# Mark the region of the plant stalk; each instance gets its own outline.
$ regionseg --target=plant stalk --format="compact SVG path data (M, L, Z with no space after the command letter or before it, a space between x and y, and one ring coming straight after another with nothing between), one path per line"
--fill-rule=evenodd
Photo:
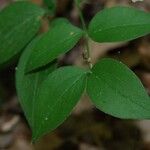
M88 32L85 22L83 15L81 10L80 5L78 2L78 0L75 0L75 3L78 10L79 15L82 25L84 32L85 45L84 54L84 58L88 64L88 65L91 70L93 66L90 55L90 50L89 41Z

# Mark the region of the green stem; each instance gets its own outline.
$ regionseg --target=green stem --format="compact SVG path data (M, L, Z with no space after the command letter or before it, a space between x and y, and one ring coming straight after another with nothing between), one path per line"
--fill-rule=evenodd
M85 48L84 53L86 61L87 62L90 69L92 69L93 65L91 61L90 52L89 40L87 28L85 23L83 15L81 10L80 5L78 2L78 0L75 0L76 7L77 7L80 18L84 32L85 32L84 36L85 42Z

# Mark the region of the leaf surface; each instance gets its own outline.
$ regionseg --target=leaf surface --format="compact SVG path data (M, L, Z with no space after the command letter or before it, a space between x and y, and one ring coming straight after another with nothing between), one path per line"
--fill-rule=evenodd
M93 68L91 73L88 79L87 87L87 91L92 101L93 101L97 108L98 108L104 112L111 115L119 118L134 119L149 119L150 117L150 101L149 97L144 88L142 84L135 74L123 64L115 60L111 59L103 59L97 63Z
M105 9L96 14L96 15L92 20L89 26L89 35L94 41L99 42L113 42L126 41L134 39L145 35L150 33L150 13L145 12L134 8L118 6L119 7L114 7Z
M53 26L48 32L43 35L39 42L35 46L32 51L29 61L27 65L26 72L29 72L38 68L44 66L55 59L62 54L66 53L67 52L74 47L81 37L83 33L83 31L69 23L65 23L62 21L59 22L61 23Z
M57 0L43 0L44 3L48 9L51 15L54 15L56 11L57 5Z
M38 31L40 26L40 20L43 15L44 15L45 11L41 8L36 5L29 2L23 2L17 2L13 3L5 8L1 11L0 12L0 64L6 63L8 61L14 56L17 54L28 44Z
M53 130L57 127L68 117L72 110L79 100L84 91L86 83L87 71L84 70L76 67L64 67L56 70L48 76L42 84L40 88L39 92L36 98L34 118L34 123L35 125L33 129L33 141L37 140L40 137L48 132L52 131Z
M26 74L25 71L25 67L29 58L29 57L31 53L32 47L39 41L40 37L38 37L32 42L30 44L23 53L21 57L17 68L16 69L16 85L17 91L19 98L19 100L24 111L27 119L32 129L33 127L34 129L34 114L35 104L36 98L35 98L43 81L48 75L50 73L55 69L55 65L54 64L49 66L38 72L33 73L29 74Z

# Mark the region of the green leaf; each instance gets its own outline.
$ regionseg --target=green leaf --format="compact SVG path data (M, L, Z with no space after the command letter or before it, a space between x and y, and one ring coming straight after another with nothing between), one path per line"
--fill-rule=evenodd
M89 26L89 35L94 41L99 42L111 42L126 41L134 39L145 35L150 33L150 13L145 12L134 8L118 6L119 7L108 8L103 10L96 15L91 22Z
M47 7L50 13L50 14L54 15L56 11L57 6L57 2L56 1L58 0L43 0L44 3Z
M53 20L50 24L51 27L60 26L61 23L61 25L64 24L70 24L69 20L65 18L60 18L62 17L58 18L57 18Z
M36 98L34 115L33 120L34 118L34 125L35 125L33 129L33 141L37 140L40 137L46 133L51 131L53 130L61 124L68 116L69 115L81 96L84 91L86 83L87 71L76 67L64 67L55 71L48 76L42 84L40 88L39 92Z
M0 12L0 64L1 64L5 63L23 49L28 43L32 39L39 29L40 25L40 20L41 18L44 14L44 10L33 4L28 2L15 2L7 7L1 11Z
M76 27L71 24L62 22L58 25L55 26L46 33L45 33L37 44L33 49L28 63L26 68L26 72L29 72L43 66L47 64L61 55L59 54L63 54L65 53L74 47L81 37L83 33L83 31Z
M89 77L87 85L87 91L92 101L93 101L97 108L98 108L104 112L113 116L121 118L132 119L149 119L150 117L150 101L149 97L145 91L143 86L142 84L135 74L128 68L123 64L115 60L111 59L103 59L100 61L93 67L92 72Z
M55 65L51 65L51 66L46 68L41 71L35 73L29 74L25 74L25 67L29 58L29 57L31 53L32 47L37 43L40 38L41 37L38 37L29 45L23 53L21 57L17 68L16 69L16 83L17 91L21 105L25 113L25 115L31 127L33 128L33 120L35 105L36 98L35 98L43 81L48 75L50 73L55 69Z

